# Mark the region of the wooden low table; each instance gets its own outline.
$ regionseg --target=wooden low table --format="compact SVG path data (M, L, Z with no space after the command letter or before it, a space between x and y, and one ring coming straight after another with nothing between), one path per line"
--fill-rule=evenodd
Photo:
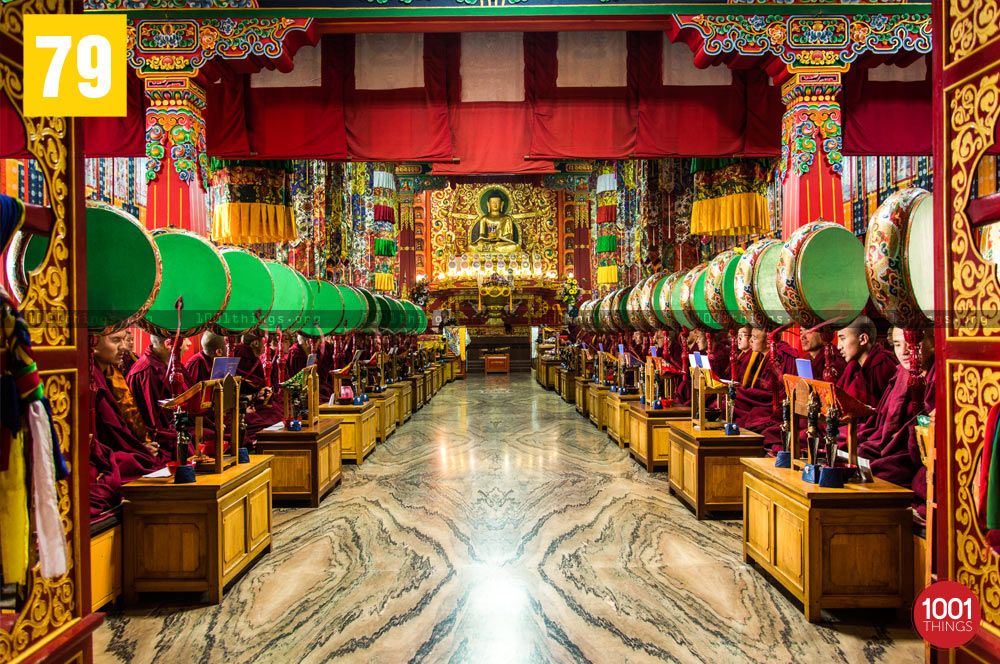
M559 361L555 359L545 358L539 357L536 374L538 382L546 389L555 389L556 371L560 365Z
M413 376L404 379L412 385L412 412L415 413L425 404L425 390L424 381L422 373L418 373Z
M433 369L425 369L423 373L424 375L425 403L429 403L435 394L433 378Z
M697 519L702 520L708 511L735 511L742 510L743 457L760 457L764 455L762 435L744 430L738 435L726 436L722 429L697 430L689 419L669 423L670 454L669 471L669 487L678 497L693 508Z
M575 372L568 369L559 368L559 392L562 399L567 403L571 404L575 402L576 388L575 382L576 376Z
M394 433L396 429L398 416L398 400L397 391L393 390L386 390L379 393L369 394L370 401L374 404L378 413L376 421L376 437L379 442L386 442L388 437Z
M638 404L640 397L639 393L624 395L614 391L609 391L606 400L606 415L608 436L622 448L629 444L630 438L629 409L632 404Z
M629 403L628 416L629 438L629 453L647 468L647 472L653 472L655 468L666 466L670 459L670 451L669 428L672 423L690 420L690 406L671 406L667 408L652 409L649 404Z
M453 375L454 379L465 379L465 371L463 361L459 358L456 357L451 359L451 362L453 366Z
M134 605L140 592L206 592L209 603L220 603L225 585L271 548L271 466L272 455L250 455L250 463L234 465L220 474L198 474L195 484L175 484L172 478L141 478L123 485L124 507L124 575L123 586L125 603Z
M577 376L574 378L575 400L575 406L577 411L585 417L589 417L589 387L591 380L586 376Z
M412 383L406 380L401 380L387 386L387 388L396 392L397 398L397 428L402 426L411 417L413 410L413 390Z
M374 449L376 441L377 418L378 414L375 404L370 401L360 405L349 404L345 405L320 405L320 415L331 415L341 419L340 427L341 433L341 459L355 461L359 466L363 461L364 457Z
M272 455L272 500L308 501L312 507L318 507L322 498L341 480L341 441L340 418L331 416L321 416L316 427L303 425L302 431L287 431L279 424L279 428L264 429L257 436L255 448L260 453Z
M510 358L509 354L503 353L483 353L484 365L484 374L497 373L504 373L509 375L510 371Z
M802 602L806 619L815 623L823 608L904 608L910 605L913 592L913 565L912 518L909 508L913 495L912 491L878 479L866 484L848 484L842 489L824 488L802 481L800 470L774 468L773 458L747 458L742 460L743 478L743 555L746 562L755 561Z
M601 431L607 428L606 403L607 396L610 392L610 388L592 382L588 387L589 418Z
M439 391L442 386L443 382L442 381L444 373L443 365L440 363L436 363L433 368L433 391L435 394Z
M442 365L443 371L443 383L446 384L454 379L454 368L450 358L446 358Z

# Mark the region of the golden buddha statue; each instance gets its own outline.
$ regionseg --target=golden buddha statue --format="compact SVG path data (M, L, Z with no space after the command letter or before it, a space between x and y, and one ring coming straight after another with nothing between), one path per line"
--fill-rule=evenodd
M496 253L512 253L520 250L520 230L513 218L508 213L509 199L505 192L498 189L491 189L483 194L480 199L480 209L484 212L471 226L469 236L469 251L473 252Z

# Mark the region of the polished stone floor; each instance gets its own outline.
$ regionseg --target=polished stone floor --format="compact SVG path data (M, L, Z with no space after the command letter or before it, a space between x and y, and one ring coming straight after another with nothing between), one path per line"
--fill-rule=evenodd
M891 612L834 613L815 626L804 621L800 607L741 559L741 522L733 520L696 522L690 511L667 493L665 473L649 474L555 394L542 389L527 374L468 378L448 385L359 467L346 466L342 482L317 509L275 509L274 550L229 588L221 606L189 606L174 602L110 613L95 639L96 662L446 662L922 662L924 646L906 622Z

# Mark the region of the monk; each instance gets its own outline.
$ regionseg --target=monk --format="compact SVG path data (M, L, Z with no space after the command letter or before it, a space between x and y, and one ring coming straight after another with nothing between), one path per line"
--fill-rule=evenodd
M174 346L173 339L150 334L150 345L128 373L126 380L135 400L144 424L151 435L161 446L169 449L176 441L176 436L173 426L173 413L161 407L159 402L173 398L167 374L167 363ZM189 348L191 341L185 338L182 342L181 355ZM185 374L185 387L189 384Z
M286 379L294 376L306 366L309 352L308 353L309 344L308 340L303 334L297 334L295 343L289 348L286 365Z
M117 332L98 338L93 353L94 362L90 372L90 379L93 398L94 427L90 453L90 499L91 519L121 503L121 485L161 468L170 457L166 450L161 450L156 441L151 439L119 368L120 363L127 350L124 332Z
M225 356L225 338L210 331L205 331L201 338L201 350L191 357L185 365L185 369L188 378L192 384L210 379L215 358Z
M125 350L122 357L119 367L123 376L127 374L138 358L134 351L134 340L132 331L127 329L123 333Z
M752 366L754 370L759 368L762 356L751 349L752 327L749 325L744 325L739 328L736 335L737 343L736 376L731 378L739 381L743 385L747 385L747 382L753 378L754 371L748 371Z
M240 342L234 349L234 356L240 358L237 372L253 396L245 417L247 442L254 440L257 433L281 420L283 416L283 408L280 395L273 396L273 390L265 386L264 373L260 357L264 349L263 337L251 332L243 335Z
M837 333L839 351L847 364L837 384L855 398L870 406L875 407L886 390L892 377L896 373L897 362L893 355L877 341L877 332L874 322L863 314Z
M860 427L858 433L858 456L869 460L872 472L875 476L898 485L913 489L918 496L914 504L919 516L923 517L926 506L926 470L921 461L915 430L916 416L933 412L935 405L934 339L932 330L925 330L921 341L920 372L924 384L911 386L909 369L910 351L901 328L893 328L891 332L892 345L899 365L878 405L876 416Z
M826 359L825 344L820 333L815 330L802 330L800 334L800 341L803 352L807 353L811 362L813 379L824 380L824 373L826 366ZM833 354L833 368L838 379L843 375L847 364L839 352Z
M688 353L692 354L696 352L709 356L709 365L717 378L728 379L730 374L729 351L729 341L721 334L716 333L712 340L712 349L710 354L708 348L708 338L705 331L698 329L693 329L688 332L687 343ZM689 358L683 357L681 361L681 367L684 373L674 397L679 403L688 404L691 398L690 371L689 372L690 363Z
M795 373L795 351L781 339L775 339L773 354L765 330L753 329L749 349L761 358L745 371L746 383L739 387L734 406L734 419L740 427L764 436L764 447L768 452L775 453L781 449L781 404L784 398L783 375Z
M334 335L328 335L324 340L319 349L317 360L317 374L319 381L319 395L321 403L327 403L333 391L333 380L331 372L335 367L336 358L334 354Z

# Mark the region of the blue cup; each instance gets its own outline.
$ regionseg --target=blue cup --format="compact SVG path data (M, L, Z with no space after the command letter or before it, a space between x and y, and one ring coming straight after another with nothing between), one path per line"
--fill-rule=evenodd
M356 405L363 405L364 401L360 395L359 396L355 396L353 399L353 404Z
M366 393L361 395L362 401L366 403L370 401L370 398L368 394Z
M816 484L820 481L820 466L817 464L807 464L804 468L802 474L802 480L809 483Z
M250 453L248 449L242 447L238 449L238 463L245 464L250 462Z
M640 395L639 399L639 403L644 405L646 402L645 396L644 395Z
M740 431L739 427L735 423L729 422L730 423L725 423L724 432L725 435L730 436L740 435Z
M841 468L831 467L821 467L818 483L820 487L829 488L843 488L844 484L844 474Z
M185 483L196 483L196 477L195 468L189 464L184 466L179 466L176 471L174 479L174 483L182 484Z
M791 451L779 451L776 456L775 461L775 467L780 468L791 468Z

